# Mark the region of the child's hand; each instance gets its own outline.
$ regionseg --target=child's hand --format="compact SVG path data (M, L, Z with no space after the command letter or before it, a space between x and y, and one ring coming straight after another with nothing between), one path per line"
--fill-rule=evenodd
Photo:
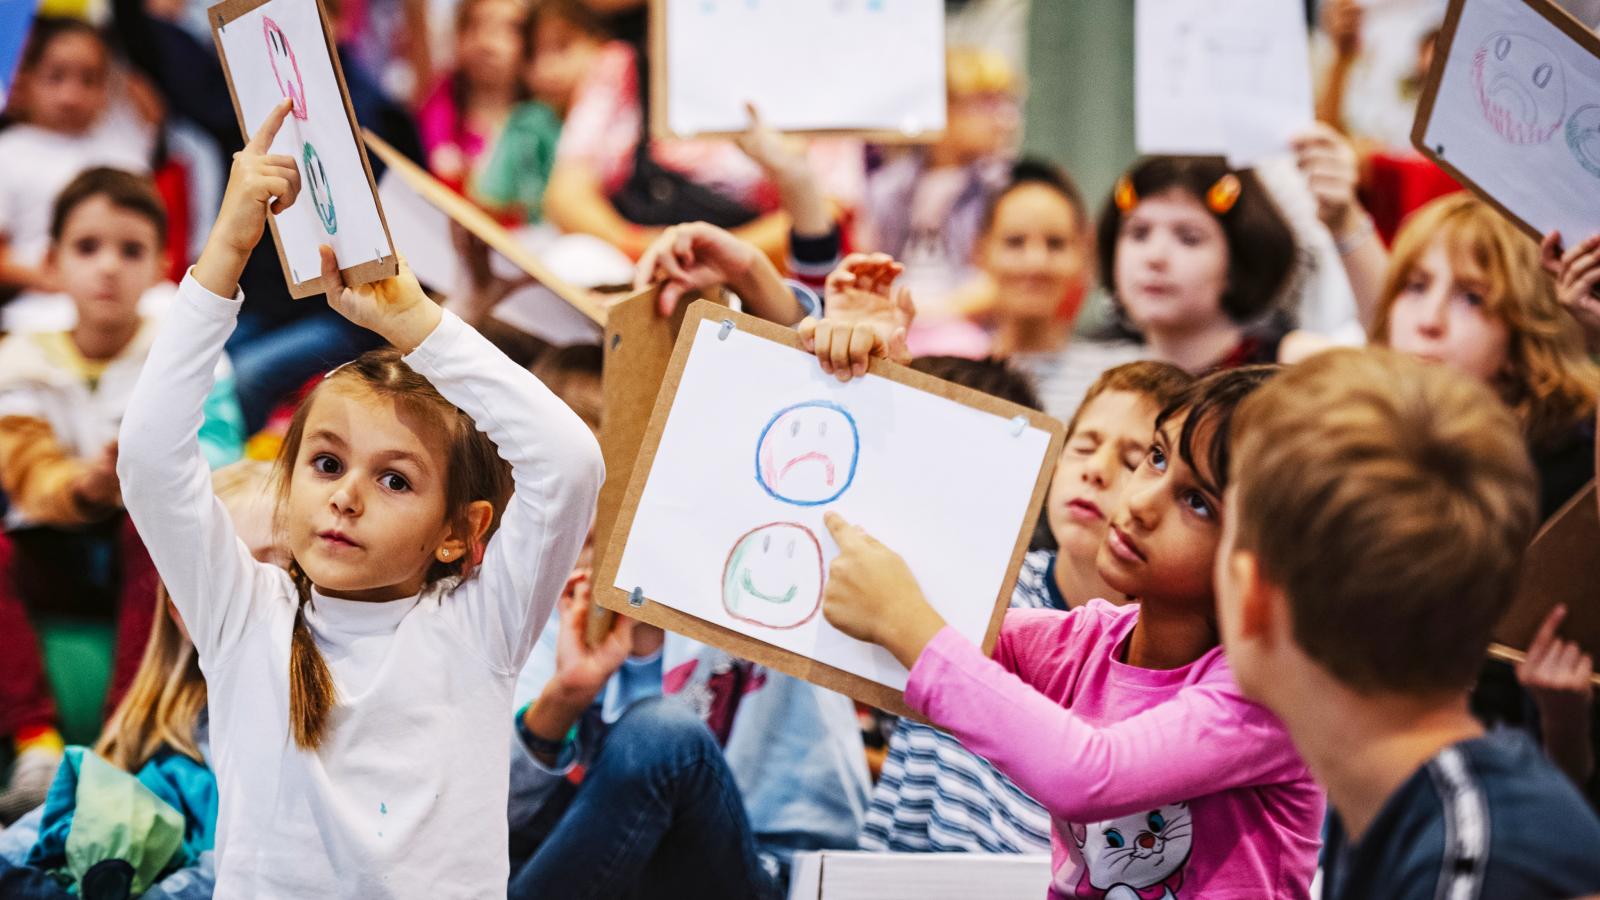
M592 647L585 641L592 607L592 573L585 568L573 573L561 598L556 668L553 684L572 705L587 708L631 653L636 620L622 615L615 615L609 632L600 643Z
M1545 237L1541 245L1541 261L1545 269L1555 277L1558 298L1583 328L1590 348L1600 347L1600 297L1596 296L1600 278L1600 234L1595 235L1569 249L1562 251L1560 233L1553 231Z
M208 291L230 297L236 289L238 276L246 259L262 237L268 212L278 214L292 206L302 183L294 157L269 153L271 143L293 105L287 97L276 106L244 148L235 154L222 203L205 248L196 264L195 276Z
M120 483L116 470L118 444L112 441L103 451L101 455L79 474L72 484L71 491L74 499L81 508L93 511L113 509L120 504Z
M823 612L828 622L848 636L885 647L909 670L930 640L946 625L942 617L928 604L918 583L902 558L867 533L831 511L823 519L841 552L830 564L823 592Z
M1357 155L1353 146L1347 139L1326 123L1319 122L1291 139L1291 146L1296 155L1296 163L1318 205L1318 215L1337 241L1346 238L1361 222L1359 216L1361 208L1356 197L1356 188L1359 176Z
M1560 709L1587 716L1587 709L1594 692L1592 680L1593 670L1592 659L1574 642L1561 639L1556 632L1567 613L1566 605L1556 605L1545 618L1527 652L1525 659L1517 665L1517 679L1534 697L1541 708Z
M752 274L766 261L759 249L721 228L702 222L675 225L665 230L645 251L638 261L634 277L634 290L642 290L658 280L665 280L658 297L660 313L669 317L686 293L725 284L744 297Z
M496 275L491 267L490 250L486 242L470 233L462 226L452 221L450 227L452 239L464 266L467 276L466 295L458 304L452 303L451 308L456 311L471 325L477 328L508 295L537 281L530 276L508 279Z
M885 254L850 254L828 277L825 283L824 319L820 320L808 317L798 327L803 346L816 355L824 371L846 381L865 374L870 356L882 356L901 363L910 362L906 336L915 315L915 307L908 288L892 284L904 267Z
M745 107L750 120L748 128L735 138L736 145L765 171L774 181L783 182L810 178L811 174L806 157L806 146L804 141L783 135L766 125L753 104L746 102Z
M1338 55L1346 59L1352 58L1360 51L1360 35L1364 12L1359 0L1332 0L1321 7L1321 27L1328 35Z
M409 353L431 334L442 318L442 311L423 291L403 258L399 259L397 275L389 278L355 287L346 286L332 247L323 244L320 248L322 268L321 276L330 306L353 323L377 333L402 352Z

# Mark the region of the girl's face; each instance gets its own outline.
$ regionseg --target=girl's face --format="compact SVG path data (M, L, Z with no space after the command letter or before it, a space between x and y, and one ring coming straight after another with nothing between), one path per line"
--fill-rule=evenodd
M1081 282L1085 258L1072 204L1056 190L1041 184L1026 184L1007 193L996 208L993 222L979 247L979 265L995 280L1001 313L1026 318L1050 318L1057 314L1065 297Z
M1142 463L1127 481L1118 511L1114 515L1098 557L1099 576L1113 589L1146 602L1153 598L1180 606L1213 606L1212 567L1220 535L1222 499L1209 492L1177 452L1177 440L1187 416L1170 417L1157 432ZM1203 427L1194 437L1197 448L1205 446L1211 437Z
M28 120L44 129L65 134L80 134L87 131L102 114L108 103L108 60L104 45L95 37L80 32L57 36L46 47L37 64L25 74L25 91Z
M523 63L522 6L514 0L466 0L474 4L466 16L457 35L457 63L470 88L486 90L505 90L514 86Z
M1388 318L1388 342L1393 348L1433 362L1442 362L1485 382L1492 382L1508 363L1509 331L1503 322L1489 313L1484 305L1488 286L1480 272L1454 268L1447 240L1442 237L1434 241L1411 268L1390 307Z
M570 108L584 77L592 65L601 45L594 37L558 15L540 15L535 29L532 56L526 70L528 86L535 98L544 103L564 118Z
M945 156L959 164L966 164L1002 153L1014 146L1021 121L1019 100L1009 92L985 92L953 94L948 97L946 126L940 146Z
M1229 251L1222 225L1197 198L1177 187L1141 200L1125 217L1117 239L1114 267L1115 292L1133 325L1144 333L1152 330L1181 332L1209 326L1225 316L1221 302L1228 283Z
M1158 408L1149 398L1131 391L1109 390L1102 392L1080 411L1075 427L1062 452L1050 486L1047 513L1048 525L1063 554L1078 562L1094 563L1106 537L1109 517L1120 509L1125 484L1139 467L1147 450Z
M423 439L423 424L407 409L357 383L335 380L316 391L305 421L302 439L290 479L284 537L295 561L324 594L345 599L383 601L410 596L420 591L435 554L451 534L445 510L446 460L438 441Z

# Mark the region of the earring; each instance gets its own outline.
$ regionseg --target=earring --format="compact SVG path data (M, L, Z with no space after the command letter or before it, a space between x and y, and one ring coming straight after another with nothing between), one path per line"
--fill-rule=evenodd
M454 555L454 551L447 548L441 548L437 554L439 559L444 562L448 562Z

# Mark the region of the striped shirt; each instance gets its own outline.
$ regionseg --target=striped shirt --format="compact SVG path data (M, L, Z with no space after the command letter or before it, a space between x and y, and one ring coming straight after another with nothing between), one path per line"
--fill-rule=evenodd
M1143 345L1130 342L1110 342L1076 339L1062 350L1048 353L1039 352L1015 353L1007 361L1031 379L1044 410L1049 415L1063 421L1069 421L1092 383L1105 371L1119 365L1149 358L1148 349Z
M953 736L927 725L902 719L892 738L882 773L873 793L860 840L863 850L914 852L1044 853L1050 850L1050 823L1047 811L986 761L965 749ZM1034 550L1025 557L1011 601L1011 607L1066 609L1066 604L1054 581L1055 552Z

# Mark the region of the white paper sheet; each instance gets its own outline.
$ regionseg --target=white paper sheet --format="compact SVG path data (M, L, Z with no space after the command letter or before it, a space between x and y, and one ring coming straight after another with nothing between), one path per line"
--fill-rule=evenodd
M943 4L929 0L667 0L668 121L674 134L743 130L748 123L744 102L754 102L768 124L784 130L883 129L912 133L943 130L945 119Z
M928 598L952 626L976 643L984 636L1050 440L1049 433L1027 426L1018 433L1010 420L871 375L843 385L823 373L813 357L736 330L720 341L716 322L702 321L619 564L615 585L627 591L639 585L651 600L894 688L904 689L907 673L886 651L848 638L826 623L820 611L820 589L836 548L821 518L832 509L904 556Z
M319 244L332 244L341 266L350 267L392 255L374 195L368 183L327 47L315 0L273 0L227 24L221 31L222 45L248 133L254 134L274 106L286 96L295 97L295 107L272 144L272 152L293 157L301 170L302 190L293 206L275 219L291 274L297 283L317 277L320 271Z
M1139 0L1136 10L1136 143L1140 153L1226 155L1233 166L1247 166L1286 147L1291 136L1314 121L1307 28L1301 4L1284 0Z
M1427 145L1505 207L1543 233L1558 228L1570 244L1600 230L1600 62L1532 9L1519 2L1472 0L1463 8L1424 138Z

